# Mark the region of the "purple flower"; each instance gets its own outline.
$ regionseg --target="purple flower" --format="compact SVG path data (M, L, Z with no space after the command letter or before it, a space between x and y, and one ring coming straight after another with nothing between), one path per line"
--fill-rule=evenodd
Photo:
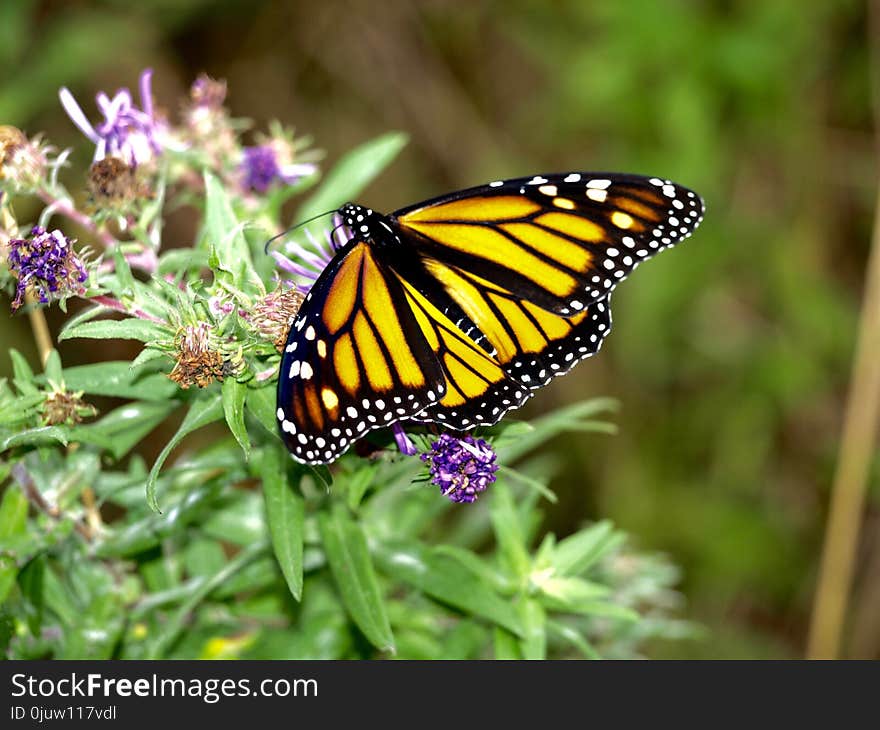
M44 303L73 294L81 294L85 292L84 283L88 277L84 264L73 250L72 242L57 229L49 232L40 227L33 227L30 237L23 239L10 239L9 244L8 264L10 269L18 278L16 295L12 305L13 312L20 307L24 296L29 287L38 294L40 302Z
M495 452L485 440L468 435L461 439L444 433L431 445L431 451L422 454L421 459L430 464L431 481L440 488L441 492L452 501L458 503L468 503L476 501L478 495L494 482L497 469Z
M94 161L100 160L107 156L118 156L132 166L144 164L160 154L163 148L159 141L163 127L155 118L152 102L151 87L152 69L146 69L140 77L141 110L134 106L130 91L124 88L117 91L112 99L102 92L96 95L97 106L104 116L104 121L93 127L67 87L60 88L59 96L64 109L74 123L96 146Z
M290 186L303 177L313 174L317 169L316 165L309 163L296 163L283 161L276 146L270 143L256 146L243 148L243 159L241 164L242 184L245 190L263 194L277 181Z
M349 237L347 230L338 216L334 216L334 227L324 233L324 240L316 239L309 230L305 228L305 236L308 241L308 247L295 241L289 241L285 246L286 255L273 250L271 254L281 269L296 276L307 280L309 288L314 283L332 259L338 249L346 242Z
M418 451L413 443L409 438L403 428L399 423L395 423L392 428L395 440L399 449L404 455L411 456L416 455Z

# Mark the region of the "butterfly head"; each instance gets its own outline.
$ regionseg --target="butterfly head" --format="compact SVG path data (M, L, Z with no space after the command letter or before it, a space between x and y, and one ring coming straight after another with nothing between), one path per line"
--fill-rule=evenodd
M374 239L378 233L382 239L386 233L392 233L383 216L375 211L355 203L345 203L338 211L342 221L357 238L366 239Z

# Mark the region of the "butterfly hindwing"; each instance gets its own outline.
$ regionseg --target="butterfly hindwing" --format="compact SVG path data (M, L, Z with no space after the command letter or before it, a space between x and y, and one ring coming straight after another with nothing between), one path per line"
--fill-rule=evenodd
M277 418L284 441L295 458L306 463L325 463L339 457L352 442L366 433L417 413L433 398L443 397L445 377L406 299L398 279L389 273L368 244L358 240L340 251L312 288L290 330L279 373Z

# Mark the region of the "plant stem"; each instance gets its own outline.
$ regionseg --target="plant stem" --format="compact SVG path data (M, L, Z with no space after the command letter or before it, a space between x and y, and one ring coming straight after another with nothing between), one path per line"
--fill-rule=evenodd
M809 634L807 656L813 659L834 659L840 655L841 638L852 580L870 467L876 442L880 404L880 188L875 205L874 227L867 268L864 294L860 316L855 354L843 425L839 455L832 486L830 506ZM869 24L875 35L880 16L880 8L877 3L871 3L870 12L873 22ZM876 43L872 35L872 69L876 74L878 58ZM875 131L880 131L880 116L875 98Z
M98 227L90 217L76 209L69 201L54 197L50 192L40 189L38 194L51 210L70 219L96 236L104 248L110 249L117 244L117 239L105 229Z
M43 308L39 306L38 301L32 292L28 291L25 294L25 301L28 306L28 313L29 321L38 351L41 364L45 366L46 362L53 347L52 339Z

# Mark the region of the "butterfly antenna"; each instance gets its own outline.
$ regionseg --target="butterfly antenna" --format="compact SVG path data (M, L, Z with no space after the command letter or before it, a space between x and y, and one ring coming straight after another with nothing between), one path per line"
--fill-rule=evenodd
M313 221L323 217L338 212L334 209L314 216L297 224L292 226L267 240L264 246L264 253L268 254L270 245L278 239L283 237L305 225Z

